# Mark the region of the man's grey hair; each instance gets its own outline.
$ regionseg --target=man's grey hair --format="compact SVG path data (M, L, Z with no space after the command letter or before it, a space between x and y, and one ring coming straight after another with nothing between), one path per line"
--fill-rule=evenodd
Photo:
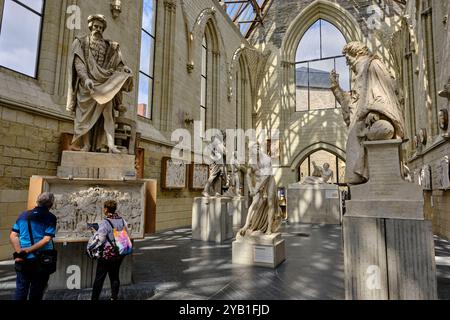
M48 192L44 192L38 196L37 203L38 206L43 207L51 208L53 206L55 198L53 193Z
M348 54L354 57L356 57L364 55L370 55L370 52L367 46L363 43L356 41L348 43L343 50L343 54L346 55Z

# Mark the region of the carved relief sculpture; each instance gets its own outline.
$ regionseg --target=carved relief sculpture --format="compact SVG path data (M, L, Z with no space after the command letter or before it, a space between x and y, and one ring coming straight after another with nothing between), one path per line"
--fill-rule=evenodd
M264 234L269 235L278 231L281 224L282 213L278 204L277 189L275 180L272 171L271 157L261 151L260 145L257 143L251 147L250 162L248 166L247 179L251 195L253 199L252 203L248 211L247 219L244 227L238 232L238 237L242 237L247 235Z
M174 160L170 158L164 157L162 160L161 183L162 189L183 189L186 187L187 169L186 163L180 161Z
M69 86L67 110L75 114L74 125L74 137L72 142L74 150L80 150L86 152L95 152L100 151L106 146L111 153L121 153L115 145L115 110L123 112L125 108L122 104L122 92L132 92L134 83L131 68L126 66L118 43L103 38L103 33L108 26L104 15L91 15L87 19L91 35L76 37L73 43L70 57L69 80Z
M203 190L208 180L209 176L209 166L202 164L191 164L190 167L190 186L189 184L190 189L195 190Z
M136 238L142 237L143 233L142 216L143 209L141 199L133 193L108 189L101 187L93 187L88 189L69 193L63 193L55 194L55 202L52 211L58 219L57 226L57 236L56 240L81 241L91 238L91 232L87 227L87 223L97 223L103 221L103 205L106 200L115 199L118 203L118 211L128 224L131 237Z
M395 79L391 76L387 68L378 56L370 53L367 46L359 42L351 42L344 47L343 52L353 73L353 80L352 91L345 93L339 85L339 77L335 71L331 72L331 88L337 100L342 107L342 111L345 122L349 128L349 135L347 143L347 153L346 182L350 184L360 184L368 181L369 176L366 152L363 143L367 141L398 139L403 139L405 134L403 113L400 100L397 95L398 90Z

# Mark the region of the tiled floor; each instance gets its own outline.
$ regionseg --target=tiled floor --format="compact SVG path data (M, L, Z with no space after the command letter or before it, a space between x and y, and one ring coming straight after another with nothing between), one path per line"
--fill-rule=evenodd
M231 264L231 241L218 245L191 240L191 230L181 229L161 233L136 242L134 278L135 285L121 288L121 298L131 300L152 299L201 300L205 299L228 300L260 300L345 299L341 230L340 226L296 225L282 227L283 237L286 241L287 260L276 270L240 266ZM439 295L441 299L450 299L450 243L436 238L436 250L438 270ZM10 299L15 286L15 276L11 263L0 263L0 299ZM46 299L75 299L84 300L90 298L90 289L80 291L55 291L47 293ZM106 290L104 296L108 297Z

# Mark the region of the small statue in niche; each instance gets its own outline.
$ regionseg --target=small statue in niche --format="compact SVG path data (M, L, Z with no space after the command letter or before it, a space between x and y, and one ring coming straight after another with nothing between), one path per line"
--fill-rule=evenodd
M339 86L339 77L334 69L331 73L331 90L342 107L341 109L345 122L349 128L349 135L347 145L347 155L346 182L350 184L359 184L367 182L369 178L368 166L366 152L363 143L367 141L398 139L404 140L405 129L402 105L398 95L397 85L395 80L391 75L388 69L377 55L371 54L367 46L359 42L351 42L344 47L343 52L353 73L353 81L352 91L346 92Z
M448 127L448 120L449 122L448 114L448 110L446 109L441 109L439 112L439 126L442 131L447 131Z
M432 190L431 172L431 168L430 165L427 165L423 166L421 171L420 176L421 185L424 190Z
M312 163L314 170L311 176L306 177L301 183L305 185L310 184L322 184L331 183L332 180L334 176L334 172L330 169L330 165L328 163L324 163L323 167L322 168L317 165L313 160Z
M423 128L419 130L419 135L418 133L419 141L423 146L427 146L426 145L428 141L427 130Z
M440 164L440 185L443 190L447 190L450 189L450 173L449 160L449 156L446 156L442 158Z

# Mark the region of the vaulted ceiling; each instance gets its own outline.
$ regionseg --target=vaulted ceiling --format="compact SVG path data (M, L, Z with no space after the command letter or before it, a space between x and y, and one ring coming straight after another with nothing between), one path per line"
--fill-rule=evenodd
M268 6L271 0L221 0L223 6L233 22L239 27L242 33L246 37L248 37L258 24L264 23L264 19L268 8Z

